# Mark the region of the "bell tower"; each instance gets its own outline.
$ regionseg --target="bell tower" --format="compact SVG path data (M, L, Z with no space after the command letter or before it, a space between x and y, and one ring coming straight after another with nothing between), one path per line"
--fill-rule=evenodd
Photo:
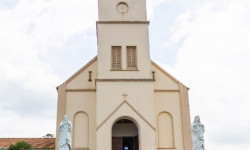
M103 0L99 0L99 21L147 21L146 10L146 0Z
M146 10L146 0L99 0L99 19L97 22L97 42L98 46L97 65L96 88L96 139L96 146L97 150L105 149L106 150L110 150L123 149L130 140L133 144L129 146L138 147L133 150L151 150L155 149L155 132L156 130L154 108L154 93L153 84L154 80L151 68L151 62L149 54L149 38L148 29L149 21L147 21ZM119 129L119 125L127 127L131 125L134 129L138 129L138 132L133 132L129 135L125 134L130 132L125 131L125 127ZM127 123L123 123L124 119ZM126 138L130 135L130 139ZM111 130L113 126L115 129ZM132 141L138 141L133 143Z
M98 51L98 73L97 77L100 79L112 79L110 78L125 79L130 78L137 79L148 79L152 78L152 74L150 70L149 42L148 33L148 27L149 23L146 16L146 0L99 0L99 19L97 22L97 29Z

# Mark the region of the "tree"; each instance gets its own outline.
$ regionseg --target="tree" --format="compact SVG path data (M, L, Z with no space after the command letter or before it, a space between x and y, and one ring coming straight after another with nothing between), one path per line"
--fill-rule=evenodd
M8 150L32 150L32 147L27 143L23 141L19 141L21 142L17 142L15 145L11 144L8 148Z
M53 138L55 136L52 134L48 133L44 136L42 137L46 138Z

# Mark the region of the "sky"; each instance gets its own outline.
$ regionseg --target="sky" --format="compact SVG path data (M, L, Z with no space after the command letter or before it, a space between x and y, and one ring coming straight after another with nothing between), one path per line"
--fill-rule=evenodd
M190 88L189 93L191 120L198 114L201 118L201 122L205 125L205 149L219 150L224 149L230 150L241 149L249 149L250 145L250 84L250 0L147 0L147 12L150 23L149 28L150 49L151 59L161 66L185 85ZM0 131L0 137L41 137L48 133L55 134L56 124L57 93L56 87L66 80L89 61L97 54L96 30L97 12L97 1L87 0L0 0Z

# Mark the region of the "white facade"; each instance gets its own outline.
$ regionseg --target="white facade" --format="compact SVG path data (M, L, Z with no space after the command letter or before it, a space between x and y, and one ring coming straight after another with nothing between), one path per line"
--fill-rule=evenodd
M98 55L69 79L58 87L58 99L57 126L64 114L68 115L69 119L73 124L72 141L73 149L77 149L82 150L86 149L93 150L118 150L128 146L130 150L151 150L164 149L191 150L190 120L187 89L186 87L150 60L149 51L148 21L146 15L146 0L126 0L122 1L114 0L99 0L99 20L97 23ZM128 62L129 56L135 65L134 69L129 68ZM132 46L135 50L133 57L129 54L128 49ZM113 53L113 47L118 47L120 53ZM115 61L119 65L118 69L113 67Z

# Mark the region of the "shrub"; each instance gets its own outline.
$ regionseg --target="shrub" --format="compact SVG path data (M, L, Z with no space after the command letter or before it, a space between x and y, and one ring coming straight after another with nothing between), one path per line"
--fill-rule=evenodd
M21 141L19 143L18 141L15 145L11 144L8 149L9 150L32 150L32 148L28 143Z

